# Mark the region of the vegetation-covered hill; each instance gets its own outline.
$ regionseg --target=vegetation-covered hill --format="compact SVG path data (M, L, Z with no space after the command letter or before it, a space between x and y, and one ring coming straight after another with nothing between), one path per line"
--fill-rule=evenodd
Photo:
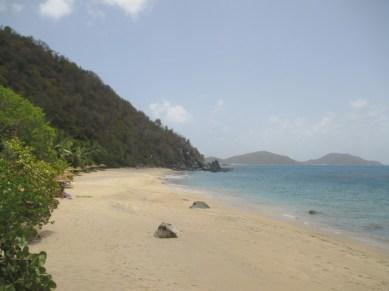
M261 165L383 165L379 162L375 161L369 161L353 155L347 154L330 153L318 159L314 159L306 161L301 162L293 159L287 156L277 154L265 151L259 151L257 152L249 153L241 155L231 157L224 159L218 159L221 163L232 164L238 164Z
M310 165L383 165L379 162L366 160L359 157L348 154L332 153L330 153L318 159L310 160L309 160L303 163L305 164Z
M10 88L43 109L50 123L64 134L78 140L91 142L98 145L101 149L98 162L113 166L136 166L140 165L157 166L192 169L200 167L203 158L196 148L192 147L188 140L178 135L166 127L163 127L159 121L152 121L142 112L137 110L128 102L119 97L109 86L103 83L95 73L84 70L74 63L53 51L43 42L19 35L8 27L0 28L0 84Z
M265 151L259 151L257 152L249 153L237 156L235 156L222 160L223 163L242 164L246 164L267 165L284 165L297 164L298 162L286 156L280 155Z

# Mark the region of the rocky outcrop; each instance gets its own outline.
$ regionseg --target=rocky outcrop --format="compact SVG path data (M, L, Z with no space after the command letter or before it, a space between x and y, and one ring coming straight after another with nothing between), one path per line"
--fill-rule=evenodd
M225 172L233 170L231 168L227 168L221 167L221 166L218 160L214 160L210 162L209 162L204 165L203 164L202 170L206 171L215 172Z
M154 237L161 238L177 238L177 232L171 224L162 222L164 223L162 223L160 224L154 234Z

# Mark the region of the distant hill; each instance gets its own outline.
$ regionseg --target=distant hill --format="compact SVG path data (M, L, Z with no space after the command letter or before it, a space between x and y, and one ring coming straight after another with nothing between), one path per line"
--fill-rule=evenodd
M185 169L200 168L204 157L191 144L189 140L175 133L170 129L162 125L160 120L152 121L143 112L139 111L128 102L120 97L93 72L85 70L73 62L53 51L43 42L32 38L21 36L8 27L0 28L0 85L8 87L29 100L35 105L43 109L49 122L62 133L78 140L96 143L103 148L100 157L100 162L110 166L158 166Z
M249 153L235 156L222 160L223 163L236 164L245 164L266 165L289 165L298 164L298 162L288 157L289 156L280 155L265 151L259 151L257 152Z
M259 151L257 152L249 153L235 156L224 159L218 159L220 163L229 164L237 164L260 165L383 165L379 162L375 161L371 161L365 160L359 157L348 154L331 153L324 156L318 159L314 159L302 162L294 160L290 157L269 152L265 151ZM216 159L218 158L210 157L210 159Z
M303 162L303 164L310 165L383 165L379 162L375 161L371 161L365 160L359 157L348 154L334 153L330 153L318 159L314 159Z

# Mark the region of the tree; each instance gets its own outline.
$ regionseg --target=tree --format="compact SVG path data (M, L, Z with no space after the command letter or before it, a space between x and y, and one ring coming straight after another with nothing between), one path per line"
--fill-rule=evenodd
M161 119L157 119L156 118L155 123L158 127L162 127L162 124Z
M0 136L2 140L5 140L16 136L26 144L32 147L32 151L36 156L45 160L53 160L55 156L53 149L54 140L56 135L54 128L50 127L48 123L44 120L44 115L41 109L33 105L28 101L11 90L0 86Z

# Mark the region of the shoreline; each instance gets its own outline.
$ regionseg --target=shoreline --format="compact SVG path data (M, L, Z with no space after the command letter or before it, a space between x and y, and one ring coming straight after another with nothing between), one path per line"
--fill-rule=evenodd
M329 226L307 222L300 218L306 218L293 215L285 212L283 207L277 207L258 202L254 200L248 201L242 197L237 196L235 197L228 195L224 196L217 191L204 189L198 189L194 187L169 181L170 177L162 176L161 181L167 185L179 191L187 192L197 196L199 200L210 200L220 207L245 213L260 217L263 219L269 219L270 221L282 223L313 234L317 236L321 236L326 239L347 243L357 247L378 253L381 253L389 258L389 245L375 239L357 237L355 233L340 229ZM168 176L172 174L171 173L166 175ZM250 204L251 201L254 205Z
M178 178L170 177L175 175L169 174L160 178L168 185L177 189L177 190L193 192L195 195L199 195L205 199L211 199L225 207L235 208L245 212L249 212L273 220L285 223L310 231L317 233L315 234L326 236L330 238L347 241L351 243L355 244L385 253L389 256L389 240L385 240L366 236L367 237L361 237L359 233L333 226L320 222L308 221L309 216L299 216L295 213L289 213L288 209L282 206L277 206L258 201L251 197L242 197L238 195L234 196L231 192L226 192L217 190L213 190L182 184L174 181ZM174 173L178 176L181 176L180 171ZM188 174L184 171L181 171L182 173Z
M57 223L43 227L41 241L32 245L32 251L45 250L48 254L47 268L58 285L58 290L284 290L387 290L389 286L389 257L387 253L346 240L311 231L288 222L278 221L260 214L235 208L196 190L179 189L169 183L165 183L163 177L174 171L163 169L114 169L85 174L75 178L74 187L68 191L74 196L72 200L62 200L52 217ZM153 237L153 233L160 222L171 222L179 231L177 239L160 240ZM194 200L205 200L212 208L205 210L188 208Z

